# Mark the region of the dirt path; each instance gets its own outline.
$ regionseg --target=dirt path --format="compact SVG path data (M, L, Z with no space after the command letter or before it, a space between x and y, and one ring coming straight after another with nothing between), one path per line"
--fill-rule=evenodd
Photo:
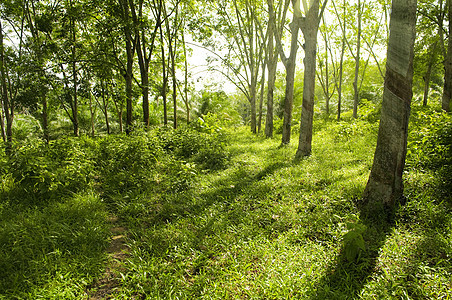
M107 249L108 256L108 264L103 275L94 285L89 288L88 295L88 299L94 300L103 299L112 299L114 291L118 288L120 283L117 274L121 267L120 266L122 261L127 258L129 249L125 240L126 228L119 225L118 218L114 216L110 218L112 236L110 245Z

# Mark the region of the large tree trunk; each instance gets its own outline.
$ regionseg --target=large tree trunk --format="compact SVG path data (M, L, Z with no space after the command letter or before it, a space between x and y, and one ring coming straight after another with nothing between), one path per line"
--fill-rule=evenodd
M442 98L442 109L449 113L450 109L450 102L452 95L452 0L448 1L448 7L449 33L448 42L447 55L445 58L444 66L445 70L444 81L444 86Z
M299 141L298 148L296 154L296 158L300 158L311 154L312 142L312 133L314 109L315 85L316 63L316 58L317 36L320 17L319 16L319 1L317 0L312 3L305 20L301 27L305 40L304 76L304 78L302 112L301 117Z
M380 124L374 160L369 178L363 197L370 209L378 209L384 206L392 207L403 195L403 186L402 175L404 167L407 148L407 134L412 94L413 64L417 0L393 0L390 24L390 34L388 44L386 71Z

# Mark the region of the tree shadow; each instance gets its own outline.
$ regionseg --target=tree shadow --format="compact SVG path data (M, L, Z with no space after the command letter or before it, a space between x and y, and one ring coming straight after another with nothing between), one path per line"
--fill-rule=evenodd
M357 254L352 260L350 252L349 245L342 243L341 250L334 262L329 266L325 274L313 287L309 294L311 295L310 299L314 300L333 299L353 299L357 297L363 289L366 284L377 270L377 264L381 248L384 244L387 237L395 226L395 210L387 207L371 208L359 203L360 215L360 221L358 224L365 226L364 232L358 234L362 236L365 246L365 250L357 249Z

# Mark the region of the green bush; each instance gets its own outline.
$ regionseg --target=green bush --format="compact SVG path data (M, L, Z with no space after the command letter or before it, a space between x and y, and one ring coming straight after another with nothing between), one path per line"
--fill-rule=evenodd
M91 152L93 147L87 139L80 138L62 138L47 145L43 142L39 140L29 140L21 144L16 144L11 154L8 159L8 168L16 184L15 189L20 194L26 195L28 199L35 201L47 201L59 197L64 193L82 191L93 179L94 164Z
M107 191L110 193L122 193L137 189L143 190L154 184L154 176L156 165L162 154L162 150L156 138L149 134L141 134L139 135L125 136L123 135L109 136L102 139L99 143L99 150L96 165L99 175L99 180L103 191Z
M158 134L161 145L168 153L172 153L176 158L189 161L195 163L204 169L220 169L224 167L228 160L229 154L226 148L225 136L219 128L213 129L213 127L199 129L195 129L190 127L186 127L175 130L166 128L164 129L159 129ZM205 130L209 131L210 133L205 132Z

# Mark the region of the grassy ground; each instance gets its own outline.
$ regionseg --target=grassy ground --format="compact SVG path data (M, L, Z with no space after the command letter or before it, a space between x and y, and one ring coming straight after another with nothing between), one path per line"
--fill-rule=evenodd
M293 160L296 149L296 139L288 147L280 147L279 138L267 139L250 134L245 127L227 131L230 160L226 167L215 171L199 171L178 191L127 193L116 194L105 200L97 194L95 185L92 193L77 193L55 205L22 208L4 200L0 207L0 240L6 247L1 247L0 270L6 270L0 278L0 298L53 299L305 299L452 299L452 220L449 182L434 170L422 167L414 161L419 152L410 153L406 174L406 203L389 216L365 216L360 210L359 200L369 175L376 140L377 124L364 121L336 122L316 120L312 156L297 162ZM114 227L120 229L123 246L117 248L124 255L109 255L111 236L119 236L110 228L112 215L116 219Z

